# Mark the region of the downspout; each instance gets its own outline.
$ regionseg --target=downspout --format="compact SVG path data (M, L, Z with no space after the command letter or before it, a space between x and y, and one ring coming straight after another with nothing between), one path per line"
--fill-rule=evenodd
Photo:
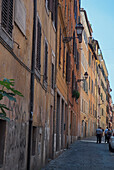
M37 15L37 0L34 0L33 5L34 8L33 11L34 9L33 14L34 15L33 22L33 32L32 47L32 53L31 68L31 75L30 90L30 108L29 119L28 140L28 146L27 161L27 170L30 170L30 166L31 158L30 160L31 154L31 144L32 128L33 116L34 100L34 81L35 65L35 51L36 35L36 21L37 17L36 19Z
M57 69L57 27L58 23L57 25L58 21L58 0L56 0L56 6L55 4L56 12L55 16L56 15L55 19L56 21L55 20L56 24L55 23L56 27L56 36L55 51L55 71L54 86L54 103L53 118L53 131L52 146L52 158L53 160L55 156L54 155L54 140L55 128L56 130L55 125L56 111L56 88L57 90L56 83Z

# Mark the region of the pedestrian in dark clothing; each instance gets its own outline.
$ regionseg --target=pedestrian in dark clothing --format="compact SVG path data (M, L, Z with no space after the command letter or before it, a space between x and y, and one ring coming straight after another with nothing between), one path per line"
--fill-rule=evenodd
M102 139L103 132L101 128L102 127L98 127L96 130L97 142L97 143L101 143L101 139Z
M110 129L108 129L107 134L107 141L109 144L109 142L112 132Z
M107 141L107 137L108 127L107 127L104 132L105 134L105 144Z

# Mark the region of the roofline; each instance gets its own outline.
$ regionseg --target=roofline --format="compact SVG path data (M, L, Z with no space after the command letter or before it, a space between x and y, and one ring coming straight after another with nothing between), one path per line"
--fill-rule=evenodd
M85 11L83 7L82 9L81 7L80 12L84 12L86 21L90 35L92 36L92 33L93 31L90 24L88 19L86 9Z

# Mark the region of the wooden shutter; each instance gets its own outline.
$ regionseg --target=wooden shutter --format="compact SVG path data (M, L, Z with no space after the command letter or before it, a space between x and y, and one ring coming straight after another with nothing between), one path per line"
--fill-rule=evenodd
M36 67L40 72L41 70L41 26L39 21L38 19L37 26L37 52L36 63Z
M75 30L73 33L73 55L75 55L74 50L75 52Z
M53 11L53 0L49 0L48 2L49 6L48 4L49 8L49 9L52 13Z
M74 69L72 72L72 92L74 89Z
M46 42L45 43L45 62L44 75L44 79L47 83L47 67L48 55L48 46Z
M12 24L13 20L13 0L2 0L2 9L1 24L2 26L9 35L12 36L12 32L13 26Z
M63 76L64 74L64 70L65 58L65 44L64 42L64 46L63 55Z
M70 82L70 57L68 52L67 51L66 60L66 81L69 82Z
M56 0L53 0L53 20L55 23L55 9L56 5L54 4L56 4L55 1Z
M60 27L59 40L59 66L61 63L61 27Z
M72 56L68 55L68 82L70 82L70 72L71 66L70 68L71 57Z
M79 70L79 61L80 55L79 57L79 52L77 52L77 58L76 69Z
M54 64L52 62L52 86L51 86L53 90L54 88Z

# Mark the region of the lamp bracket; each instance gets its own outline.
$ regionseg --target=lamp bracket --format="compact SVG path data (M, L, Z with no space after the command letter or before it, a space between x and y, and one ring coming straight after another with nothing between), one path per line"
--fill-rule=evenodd
M71 40L75 38L80 38L78 37L63 37L63 43L67 43L71 41Z

